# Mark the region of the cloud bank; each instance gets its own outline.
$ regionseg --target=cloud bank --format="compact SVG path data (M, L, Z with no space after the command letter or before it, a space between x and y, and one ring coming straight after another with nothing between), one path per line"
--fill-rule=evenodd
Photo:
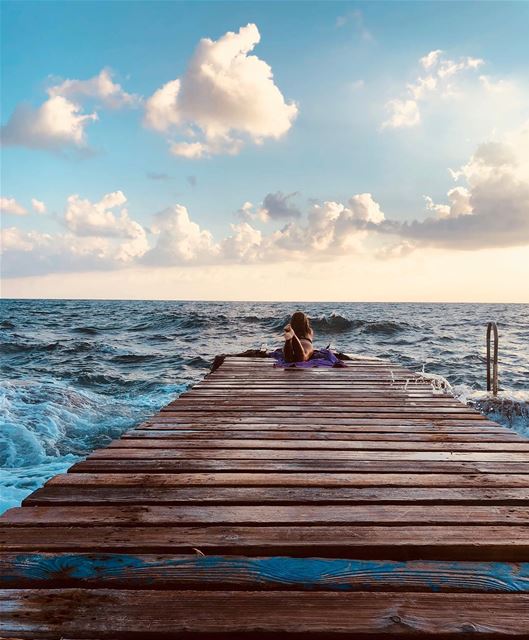
M330 200L310 205L305 214L291 200L298 194L268 193L258 207L246 201L237 214L238 222L231 224L227 235L219 239L193 219L185 205L176 204L156 213L148 227L131 218L126 207L127 199L122 191L111 192L94 203L75 194L68 197L61 222L66 232L58 234L22 231L13 226L3 230L4 269L7 277L61 271L109 270L130 267L275 263L294 260L315 263L328 261L340 256L375 255L383 259L399 259L422 247L466 250L529 245L529 123L499 140L488 141L479 145L466 164L450 173L457 184L448 190L446 202L437 203L429 196L425 197L426 216L404 221L389 217L371 193L357 193L344 202ZM22 216L25 209L14 198L3 198L1 207Z

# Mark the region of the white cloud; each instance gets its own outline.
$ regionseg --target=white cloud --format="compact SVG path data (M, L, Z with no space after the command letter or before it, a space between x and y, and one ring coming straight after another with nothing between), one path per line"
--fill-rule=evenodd
M394 129L417 126L421 120L420 104L426 100L440 97L446 98L455 94L455 86L450 82L455 76L465 71L476 71L484 62L481 58L463 57L456 61L443 57L443 51L438 49L430 52L418 60L426 75L419 75L414 82L406 84L406 96L389 100L386 105L389 116L382 124L381 129L390 128Z
M145 262L152 264L176 264L205 263L210 262L220 251L218 245L214 242L212 234L207 230L202 230L197 223L191 221L186 207L181 205L175 205L156 214L151 230L157 237L156 244L145 256Z
M66 145L72 145L80 147L86 146L85 128L89 123L98 119L97 113L81 114L81 107L61 96L57 95L48 99L38 109L26 104L18 105L6 125L2 126L1 131L2 144L22 146L38 149L57 149Z
M263 238L262 232L254 228L247 222L240 223L231 225L232 235L223 240L221 248L222 254L228 261L247 262L255 262L259 257L262 246Z
M125 92L119 84L113 82L112 77L112 72L108 69L103 69L98 75L87 80L67 79L61 83L53 86L48 89L48 93L50 97L59 96L73 100L80 100L88 98L92 98L97 100L103 105L111 109L134 106L138 104L140 100L139 96Z
M223 153L238 153L246 139L258 144L268 138L277 139L283 136L290 128L297 114L297 106L293 103L287 103L278 87L274 83L272 71L268 64L250 53L261 39L256 25L249 24L235 33L230 31L216 41L206 38L201 40L191 59L187 69L182 77L168 82L155 92L146 102L144 124L156 131L173 134L179 129L188 140L173 140L170 149L173 154L189 158L197 158Z
M140 224L130 218L128 212L125 208L121 208L117 214L112 211L125 204L126 198L122 191L117 191L105 195L100 201L93 203L74 194L68 197L64 217L65 224L69 230L77 236L104 238L117 238L129 240L118 247L118 261L124 260L141 255L146 252L149 246L145 230Z
M417 102L411 99L402 100L398 99L390 100L385 106L390 113L390 117L382 124L382 128L393 128L412 127L416 125L420 122L420 113Z
M364 193L352 196L348 201L349 209L347 215L348 219L359 220L376 224L381 223L385 217L380 208L379 204L375 201L370 193Z
M177 107L177 101L180 88L180 80L176 79L168 82L159 89L146 101L144 121L145 125L152 129L162 132L164 132L174 125L179 125L181 122L181 115Z
M435 204L430 196L425 196L425 198L427 209L435 213L437 217L443 218L456 217L463 215L468 215L473 212L470 200L471 198L471 194L468 189L461 187L456 187L448 191L447 196L450 204Z
M42 214L46 213L46 207L45 203L35 198L31 198L31 203L33 210L37 213Z
M87 148L86 128L89 123L98 120L97 112L84 113L81 103L88 99L99 101L100 105L112 109L135 105L141 100L138 96L126 93L119 84L114 83L109 69L104 69L96 76L87 80L68 79L47 89L49 98L36 108L24 103L17 105L9 120L0 130L3 145L21 146L36 149L56 150L66 147Z
M4 213L21 216L27 215L27 211L21 204L17 202L15 198L0 197L0 212Z
M437 50L433 50L420 59L420 64L424 67L422 68L428 69L438 64L439 59L443 52L442 50L438 49Z

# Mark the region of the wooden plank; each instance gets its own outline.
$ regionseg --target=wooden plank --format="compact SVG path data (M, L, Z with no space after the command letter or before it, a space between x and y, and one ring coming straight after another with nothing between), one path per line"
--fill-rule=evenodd
M316 449L309 450L299 449L280 449L276 448L252 449L239 448L234 449L208 448L188 449L184 448L174 449L162 449L143 447L139 448L107 448L96 450L88 456L89 460L103 459L142 460L183 459L250 460L311 460L315 461L329 459L336 461L396 461L400 462L409 461L427 461L480 462L529 463L529 452L501 451L497 452L436 450L403 451L367 450L362 451L356 450Z
M475 461L471 462L443 461L409 461L393 460L377 461L355 460L284 460L280 461L259 459L253 460L184 459L144 460L90 459L73 465L68 471L72 473L80 472L84 473L103 472L115 473L119 472L134 473L164 473L209 471L230 472L262 472L267 471L286 472L306 472L310 471L329 472L337 472L342 471L372 473L462 473L496 473L529 474L529 463L513 462L491 462Z
M207 555L286 555L294 557L314 556L365 559L396 559L475 560L519 562L529 559L529 527L517 525L417 525L305 526L296 525L286 526L196 525L191 527L172 524L164 526L137 524L133 526L111 526L59 525L47 526L44 532L39 523L15 526L0 525L0 546L4 552L86 552L181 553L192 554L199 550Z
M185 415L199 412L203 415L210 413L247 413L253 415L282 414L291 415L296 412L311 418L312 414L320 414L327 417L332 417L336 414L360 418L373 417L395 417L395 413L402 419L417 417L428 419L435 418L439 420L456 419L482 420L483 416L464 407L444 408L438 408L433 407L425 408L411 406L407 407L398 406L392 407L385 406L364 408L355 406L319 405L308 406L304 404L286 404L282 405L276 404L265 407L260 403L208 403L194 403L174 405L161 410L162 415Z
M516 504L529 506L529 488L503 488L499 489L465 488L423 488L407 487L403 488L387 487L372 488L270 487L263 488L249 487L187 487L183 488L165 487L89 487L79 486L73 493L70 486L48 486L34 492L22 502L24 506L67 505L85 505L132 504L136 505L191 504L251 504L255 505L278 504L367 504L371 503L402 504L410 503L419 504Z
M429 636L444 634L461 635L471 633L511 635L521 637L529 633L529 594L405 593L377 592L244 591L75 589L53 590L2 590L0 596L4 613L0 622L0 632L28 638L66 636L97 634L102 638L108 638L117 633L152 634L195 632L210 633L226 632L235 633L314 633L387 634L418 633Z
M108 444L107 449L236 449L240 450L249 449L299 449L320 451L349 450L362 451L366 450L407 451L468 451L485 452L489 451L522 453L529 452L529 442L477 442L439 441L433 442L417 440L401 441L380 440L376 441L360 440L351 441L347 440L285 439L274 438L262 439L236 439L213 437L206 440L195 439L143 438L133 438L129 432L129 437L116 440Z
M418 561L401 562L382 560L356 560L333 558L293 558L286 556L257 557L229 556L112 554L0 553L0 588L117 588L126 589L143 587L173 589L189 588L246 589L294 589L362 591L413 591L499 593L529 593L529 563Z
M486 488L529 488L529 474L504 474L470 473L466 474L390 473L342 473L338 472L320 473L316 472L292 473L235 473L223 472L201 473L166 473L152 474L110 473L70 473L57 475L48 481L45 486L88 487L130 486L135 487L193 487L197 486L232 487L248 486L253 487L396 487L463 487Z
M358 441L381 442L417 442L472 443L493 443L499 447L503 444L522 443L529 447L529 442L515 432L509 433L453 433L425 432L409 433L403 432L385 433L366 431L341 431L321 430L306 431L300 430L294 431L286 430L232 429L228 426L219 425L214 428L170 429L133 429L123 434L121 441L160 439L175 442L195 440L212 442L216 439L223 438L227 442L234 443L240 440L303 440L308 440L312 442L327 441L342 441L351 442Z
M529 524L529 511L528 507L488 505L436 505L435 510L426 505L396 505L370 504L366 505L314 506L310 505L238 506L229 505L221 506L166 506L132 505L124 507L116 506L34 507L14 508L7 511L0 517L0 522L15 525L38 524L44 526L63 524L100 526L126 524L139 524L168 525L178 523L182 525L195 524L229 524L284 525L304 523L311 526L335 523L346 524L386 524L391 523L424 525L464 523L468 525L474 524L502 525Z
M139 425L136 429L193 429L197 428L208 429L229 427L235 430L262 429L275 430L322 431L364 432L381 433L457 433L498 434L512 434L509 429L482 421L446 421L406 420L390 419L380 420L332 419L296 418L254 417L248 416L220 418L215 416L203 419L175 418L154 415L152 419Z

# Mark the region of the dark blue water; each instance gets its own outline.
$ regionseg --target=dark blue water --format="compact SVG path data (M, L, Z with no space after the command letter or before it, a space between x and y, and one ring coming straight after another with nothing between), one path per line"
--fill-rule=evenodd
M218 302L75 301L5 300L0 302L0 350L2 358L0 456L0 511L16 504L53 474L61 472L92 449L103 445L143 419L205 375L215 354L241 351L266 345L270 350L279 345L282 329L292 311L301 308L312 318L316 345L324 347L330 344L341 351L384 357L415 370L443 375L461 398L479 397L485 381L484 342L486 322L496 320L500 331L500 379L503 397L522 401L521 415L498 412L493 416L529 436L529 422L524 403L529 399L529 305L325 303L292 304L288 303Z

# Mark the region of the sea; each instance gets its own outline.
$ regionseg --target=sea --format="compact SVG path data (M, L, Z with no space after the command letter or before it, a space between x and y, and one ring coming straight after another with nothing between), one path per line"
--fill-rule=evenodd
M311 318L317 347L329 347L347 353L380 357L447 381L454 395L529 438L529 304L329 303L54 300L5 300L0 301L0 343L1 365L0 404L0 512L17 505L45 481L140 422L201 379L208 372L215 355L264 348L272 350L280 346L282 330L293 311L302 310ZM498 323L500 395L494 400L486 393L485 334L488 321Z

